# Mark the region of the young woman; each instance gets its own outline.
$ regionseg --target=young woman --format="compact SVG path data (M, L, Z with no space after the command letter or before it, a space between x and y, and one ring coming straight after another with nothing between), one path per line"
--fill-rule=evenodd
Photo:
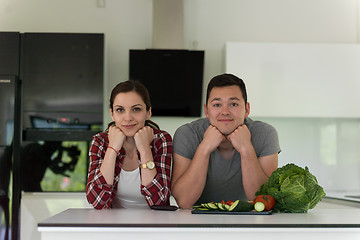
M171 137L167 132L159 130L159 128L156 124L149 120L151 115L151 106L148 92L144 85L137 81L129 81L119 83L112 91L110 98L110 111L113 122L110 123L107 130L94 136L91 145L89 153L90 161L86 192L87 200L95 209L114 208L142 208L154 205L169 205L170 189L170 178L172 147L172 141Z

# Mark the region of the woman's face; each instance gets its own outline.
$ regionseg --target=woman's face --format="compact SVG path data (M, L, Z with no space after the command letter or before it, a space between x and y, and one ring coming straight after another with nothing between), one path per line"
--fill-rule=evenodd
M112 110L110 110L112 119L115 123L118 128L120 128L127 137L133 137L138 130L144 127L145 121L149 119L151 115L151 108L147 112L146 106L140 95L133 91L129 91L131 92L120 93L115 97Z

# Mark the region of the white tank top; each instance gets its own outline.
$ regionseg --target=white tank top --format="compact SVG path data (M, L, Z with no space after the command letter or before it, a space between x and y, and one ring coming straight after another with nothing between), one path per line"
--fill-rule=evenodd
M121 170L120 174L120 178L118 184L117 192L113 200L112 205L113 208L149 208L144 196L141 193L140 189L141 183L140 174L140 170L138 167L136 170L130 171Z

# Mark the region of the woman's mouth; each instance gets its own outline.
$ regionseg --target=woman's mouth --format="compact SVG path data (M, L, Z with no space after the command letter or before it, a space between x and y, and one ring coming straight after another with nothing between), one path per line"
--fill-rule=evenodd
M131 129L137 125L135 124L129 124L127 125L123 125L121 126L125 129Z

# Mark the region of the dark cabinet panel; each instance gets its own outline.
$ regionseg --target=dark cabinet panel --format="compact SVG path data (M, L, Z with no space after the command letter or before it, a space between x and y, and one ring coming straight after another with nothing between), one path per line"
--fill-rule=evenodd
M19 51L20 43L20 33L18 32L0 32L0 74L5 75L13 75L18 76L19 74L19 55L20 49Z
M35 127L32 121L34 117L37 119L43 119L51 123L58 123L71 125L98 124L102 122L103 102L103 62L104 34L69 33L23 33L21 39L21 69L20 76L23 81L23 94L24 128Z
M205 52L203 51L177 50L171 49L131 49L129 57L129 70L130 78L141 81L146 86L149 91L152 105L152 112L153 116L186 116L197 117L201 116L202 104L202 96L204 60Z

